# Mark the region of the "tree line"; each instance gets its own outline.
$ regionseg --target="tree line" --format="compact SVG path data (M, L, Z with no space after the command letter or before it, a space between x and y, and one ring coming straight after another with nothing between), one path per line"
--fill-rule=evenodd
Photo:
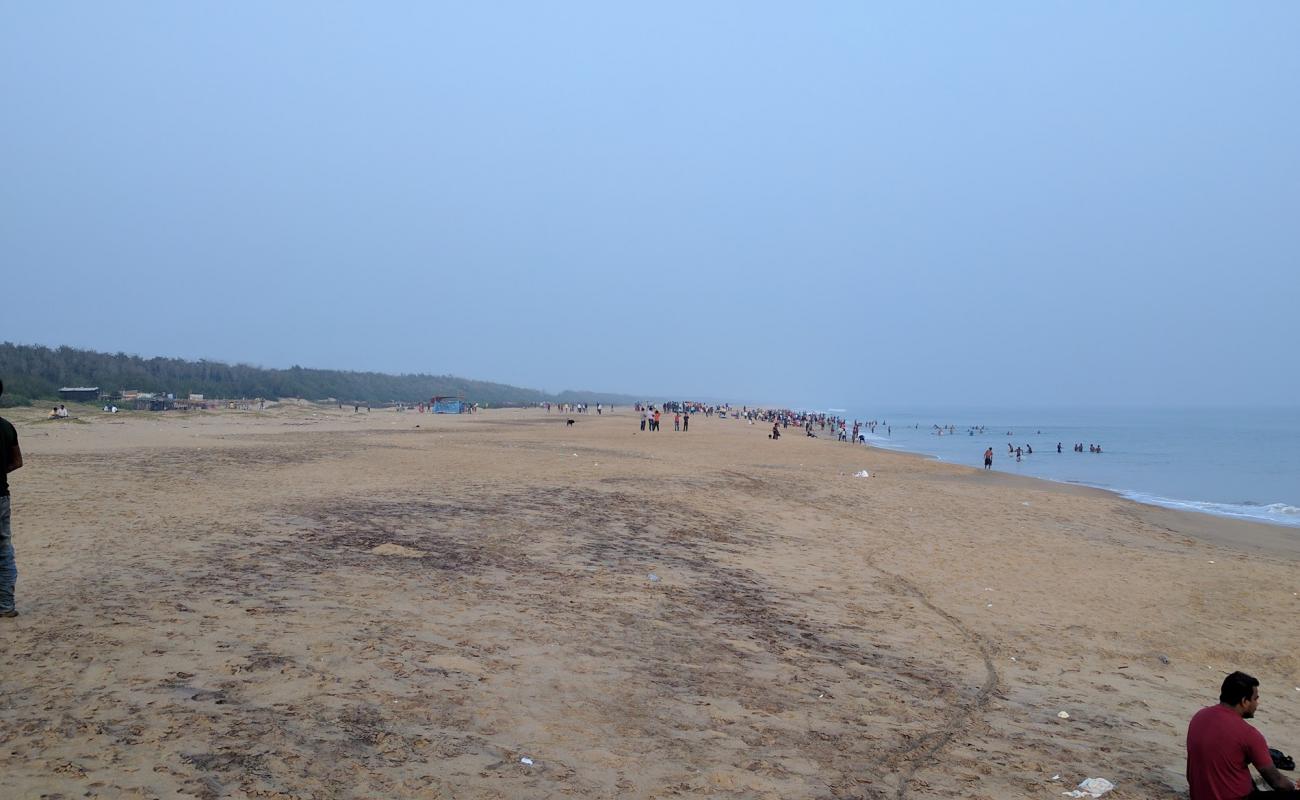
M417 403L435 396L462 396L469 402L493 406L525 405L544 402L632 403L635 399L626 395L569 390L556 394L506 384L474 380L448 375L394 374L303 368L274 369L204 360L196 361L159 357L146 358L121 352L112 354L61 346L56 348L0 342L0 378L6 387L0 405L30 405L40 401L57 399L60 387L97 386L106 394L126 390L174 394L182 399L193 392L211 398L303 398L313 400L337 399L342 402L382 403Z

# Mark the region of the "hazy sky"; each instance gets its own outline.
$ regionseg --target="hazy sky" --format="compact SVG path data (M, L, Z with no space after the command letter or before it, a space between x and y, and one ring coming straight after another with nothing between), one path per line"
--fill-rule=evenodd
M0 14L0 340L255 363L456 374L539 387L698 395L856 409L913 404L1297 404L1300 396L1300 2L1026 3L652 3L4 3Z

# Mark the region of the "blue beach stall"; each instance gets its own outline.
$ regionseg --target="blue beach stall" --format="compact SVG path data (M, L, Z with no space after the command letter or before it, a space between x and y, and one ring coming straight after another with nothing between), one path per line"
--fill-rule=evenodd
M431 406L433 413L444 414L459 414L463 412L464 408L464 403L463 398L447 396L437 396L432 398Z

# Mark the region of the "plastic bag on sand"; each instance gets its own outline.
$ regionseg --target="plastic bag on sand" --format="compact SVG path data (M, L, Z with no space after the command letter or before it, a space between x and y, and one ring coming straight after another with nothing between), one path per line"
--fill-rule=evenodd
M862 470L854 473L854 477L866 478L870 476L867 470Z
M1064 796L1075 798L1082 798L1087 797L1094 798L1098 798L1115 788L1111 782L1103 778L1088 778L1078 784L1078 789L1063 793Z

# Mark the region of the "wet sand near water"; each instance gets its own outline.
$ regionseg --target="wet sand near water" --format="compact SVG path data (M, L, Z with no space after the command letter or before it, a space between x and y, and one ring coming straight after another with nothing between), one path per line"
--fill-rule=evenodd
M12 475L21 618L0 621L0 797L473 798L1055 798L1086 776L1111 779L1115 798L1176 798L1184 792L1182 738L1190 714L1215 700L1224 672L1243 668L1263 681L1258 727L1283 751L1300 750L1300 658L1289 623L1300 603L1291 531L1141 506L1108 494L791 434L772 442L761 425L693 416L690 433L641 433L630 409L596 418L511 409L455 417L282 405L266 411L107 415L78 408L79 421L43 422L38 410L6 409L18 427L28 466Z

